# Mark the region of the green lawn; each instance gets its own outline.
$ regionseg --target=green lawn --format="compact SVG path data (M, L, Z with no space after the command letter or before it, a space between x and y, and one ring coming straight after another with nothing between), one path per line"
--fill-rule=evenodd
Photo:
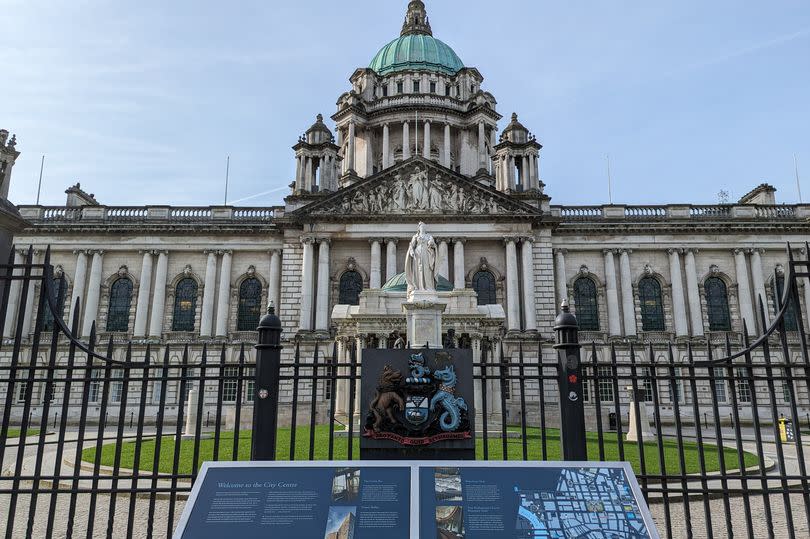
M667 439L664 443L664 458L667 475L680 474L679 447L676 441ZM172 473L175 443L173 437L164 437L161 444L159 471L167 473ZM328 426L322 425L315 428L314 459L319 460L328 460ZM309 427L299 427L296 431L296 439L294 460L309 460ZM194 446L194 440L183 440L180 445L179 474L191 474ZM541 460L542 442L540 428L528 428L527 433L529 460ZM644 445L646 474L660 474L657 442L649 442ZM684 441L683 448L687 474L700 472L697 444ZM558 429L546 429L547 460L560 460L559 433ZM152 471L155 449L155 440L145 440L141 446L140 469ZM233 460L234 433L223 433L220 440L218 460ZM604 461L619 461L618 445L615 433L608 433L604 438ZM290 439L291 429L279 429L277 459L290 460ZM237 460L250 460L251 431L241 431L239 438ZM631 463L635 471L640 473L639 444L624 442L625 459ZM125 442L121 449L121 467L130 469L134 468L135 442ZM718 450L714 445L704 444L704 452L707 471L719 470ZM198 464L213 459L214 439L200 440ZM519 438L508 438L507 443L508 460L522 460L522 442ZM348 439L335 436L333 460L344 460L348 458ZM502 439L490 439L488 459L493 460L503 460ZM590 460L600 461L597 433L588 433L588 454ZM102 447L101 463L106 466L113 466L116 444L109 444ZM725 448L726 469L739 468L735 449ZM83 451L83 461L95 462L95 447ZM755 455L746 452L744 459L746 468L758 463ZM479 438L476 445L476 457L483 461L483 441ZM353 459L359 458L359 440L355 438L353 442ZM511 426L510 430L520 431Z
M7 436L10 440L12 438L16 438L20 437L21 431L20 429L10 428L9 427ZM39 436L39 430L35 429L28 429L26 435L27 439L33 436Z

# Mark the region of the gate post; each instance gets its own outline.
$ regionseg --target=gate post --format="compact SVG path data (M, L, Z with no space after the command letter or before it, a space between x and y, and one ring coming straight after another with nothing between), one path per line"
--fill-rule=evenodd
M582 379L582 369L580 351L581 347L578 341L578 323L576 317L571 314L567 299L562 302L562 311L555 320L556 343L554 347L558 354L558 381L560 397L560 408L561 454L564 461L588 461L585 427Z
M255 461L268 461L275 460L278 418L278 407L280 384L280 372L281 350L280 340L282 331L281 320L275 313L274 305L271 301L267 313L261 320L258 327L258 343L256 347L256 361L252 441L251 448L251 459Z

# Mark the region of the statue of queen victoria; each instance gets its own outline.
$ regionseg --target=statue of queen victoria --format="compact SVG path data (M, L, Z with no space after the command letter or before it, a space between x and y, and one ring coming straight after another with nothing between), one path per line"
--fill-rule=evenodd
M432 236L425 231L425 224L420 222L418 228L418 232L413 236L409 245L405 260L405 273L409 298L415 293L431 293L435 294L437 278L436 274L437 262L437 246Z

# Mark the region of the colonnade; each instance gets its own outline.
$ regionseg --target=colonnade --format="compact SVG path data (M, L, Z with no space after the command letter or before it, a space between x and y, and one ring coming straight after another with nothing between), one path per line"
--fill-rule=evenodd
M705 332L699 283L701 277L698 273L696 261L697 248L670 248L665 250L668 256L674 333L676 337L703 336ZM608 330L609 336L637 336L637 330L634 284L630 261L632 249L603 249L604 272ZM767 304L767 296L762 261L763 248L737 248L732 251L737 289L737 295L741 319L745 321L749 335L757 335L757 328L762 329L758 314L759 297ZM568 250L557 248L554 252L555 260L555 284L558 304L568 296L565 262ZM810 306L810 286L804 286L805 304ZM619 273L617 277L615 258L618 254L619 260ZM766 323L769 318L766 310Z

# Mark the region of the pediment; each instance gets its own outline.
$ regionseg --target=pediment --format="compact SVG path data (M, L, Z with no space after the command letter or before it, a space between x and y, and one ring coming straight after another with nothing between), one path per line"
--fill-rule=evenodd
M419 157L415 157L333 194L327 198L301 208L294 213L298 217L341 218L375 218L397 216L415 218L473 216L478 217L537 217L542 214L541 210L481 185L444 167Z

